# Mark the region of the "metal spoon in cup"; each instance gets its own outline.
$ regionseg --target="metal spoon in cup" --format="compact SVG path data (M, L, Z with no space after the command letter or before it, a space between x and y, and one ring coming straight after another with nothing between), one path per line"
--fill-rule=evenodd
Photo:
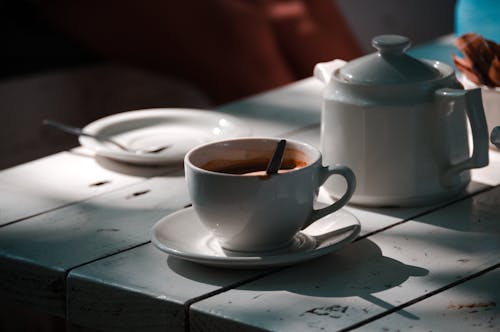
M278 143L271 159L266 169L266 174L270 175L272 174L276 174L280 168L282 161L286 145L286 140L282 139Z
M162 146L155 146L145 149L136 149L130 148L122 144L107 136L99 134L91 134L84 132L81 128L70 126L47 119L43 121L43 124L53 127L67 133L79 136L84 136L93 138L99 141L107 142L112 144L122 150L130 153L137 154L151 154L158 153L168 148L168 145Z

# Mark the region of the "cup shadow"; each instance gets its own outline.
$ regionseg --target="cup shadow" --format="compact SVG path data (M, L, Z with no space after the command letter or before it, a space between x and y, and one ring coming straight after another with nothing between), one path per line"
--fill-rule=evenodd
M385 291L399 286L411 277L422 277L428 274L428 270L417 266L405 264L392 258L384 256L380 248L373 242L367 239L363 239L343 248L338 251L299 265L262 271L260 275L249 278L249 282L237 285L238 289L258 292L279 291L314 297L331 298L358 297L386 310L393 309L396 305L387 302L376 295L376 293ZM169 257L167 263L172 270L186 278L200 282L222 286L212 276L210 270L217 274L221 273L221 269L211 268ZM416 316L404 310L398 310L399 314L410 319L419 319ZM235 273L235 270L226 270L226 273Z

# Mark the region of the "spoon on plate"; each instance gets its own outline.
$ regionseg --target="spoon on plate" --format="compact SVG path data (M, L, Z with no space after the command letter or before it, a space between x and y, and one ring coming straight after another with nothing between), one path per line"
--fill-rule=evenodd
M278 142L278 143L271 159L266 169L266 174L270 175L273 174L277 173L280 168L282 161L286 145L286 141L287 140L283 139Z
M53 127L67 133L79 136L84 136L92 138L101 141L110 143L122 150L129 153L138 154L151 154L158 153L168 148L168 145L162 146L155 146L145 149L135 149L128 147L105 135L99 134L90 134L85 132L80 128L67 125L47 119L43 121L43 124Z

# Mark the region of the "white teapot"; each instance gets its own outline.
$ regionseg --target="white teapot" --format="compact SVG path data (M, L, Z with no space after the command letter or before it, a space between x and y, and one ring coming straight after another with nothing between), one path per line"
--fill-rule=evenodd
M349 166L356 174L357 188L351 199L351 203L375 206L411 206L432 203L448 198L464 190L470 180L470 169L486 166L488 162L488 136L480 90L463 90L455 75L453 68L441 62L415 59L404 53L411 43L408 38L396 35L384 35L373 38L372 43L378 52L364 56L347 63L341 60L317 64L313 74L326 84L321 123L321 148L325 164L338 163ZM341 179L330 178L323 187L333 196L340 197L345 191L345 185ZM465 114L468 118L472 134L473 152L470 157Z

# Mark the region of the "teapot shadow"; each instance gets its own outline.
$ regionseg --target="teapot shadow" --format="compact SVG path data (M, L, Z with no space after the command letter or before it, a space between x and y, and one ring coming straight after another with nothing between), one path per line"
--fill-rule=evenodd
M500 188L495 188L479 182L472 181L469 185L469 189L460 193L455 196L437 203L424 206L412 207L376 207L354 206L358 209L398 218L402 220L410 220L412 221L457 231L472 233L500 233L500 223L497 222L500 215L498 208L500 201Z

